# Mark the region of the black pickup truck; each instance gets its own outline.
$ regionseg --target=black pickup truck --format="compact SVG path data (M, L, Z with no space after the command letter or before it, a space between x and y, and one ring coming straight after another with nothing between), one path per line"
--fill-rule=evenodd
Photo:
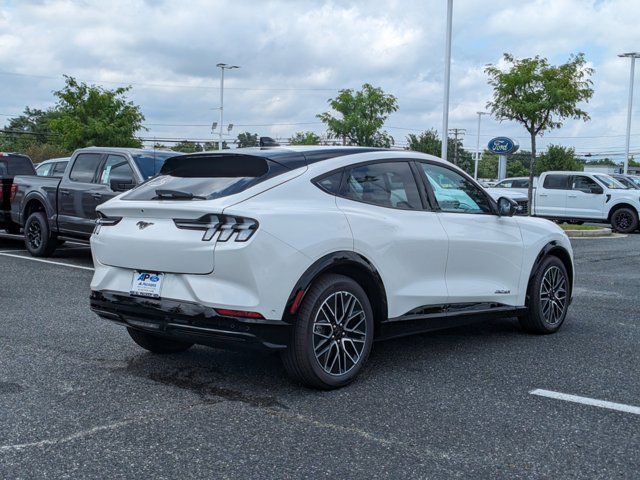
M88 242L94 228L97 216L96 207L124 191L131 189L159 172L166 159L178 155L174 152L125 148L112 148L90 147L75 151L61 177L26 175L18 175L13 180L13 198L11 202L11 218L14 223L24 228L25 246L33 256L50 256L62 241L71 240L78 242Z
M35 175L35 169L31 160L28 156L16 153L0 153L0 229L4 229L10 233L19 233L20 225L11 221L11 210L10 203L12 198L15 194L14 177L17 175Z

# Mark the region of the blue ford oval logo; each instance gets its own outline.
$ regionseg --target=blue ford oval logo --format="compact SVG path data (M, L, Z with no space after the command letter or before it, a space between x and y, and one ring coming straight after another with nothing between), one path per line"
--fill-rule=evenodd
M519 148L519 144L514 140L507 137L495 137L489 141L488 145L488 149L492 152L501 155L505 155L516 152Z

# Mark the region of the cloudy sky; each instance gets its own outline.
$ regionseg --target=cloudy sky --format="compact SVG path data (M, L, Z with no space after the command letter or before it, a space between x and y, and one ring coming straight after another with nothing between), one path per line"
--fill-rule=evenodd
M210 123L217 119L219 102L219 73L215 63L226 62L242 66L225 77L225 121L235 124L233 135L245 130L281 138L300 130L325 131L314 115L327 109L327 100L343 88L357 88L367 81L397 96L400 110L389 117L386 127L399 145L406 143L406 134L441 127L442 107L445 0L279 0L112 0L108 1L79 0L3 0L0 4L0 121L21 112L26 105L43 108L53 104L51 92L61 86L63 73L107 87L132 84L131 98L142 107L148 129L144 137L211 139ZM579 154L620 154L624 149L629 62L616 54L640 49L640 2L636 0L589 1L585 0L454 0L450 127L466 128L465 145L475 150L477 111L483 109L492 92L485 82L484 65L498 62L505 51L520 57L543 55L553 63L565 62L571 53L584 52L594 70L595 95L586 108L593 119L587 123L571 121L545 136L540 144L558 143L574 146ZM484 117L481 132L482 145L495 135L513 135L526 149L527 137L522 127ZM632 149L640 153L640 95L638 91L631 141Z

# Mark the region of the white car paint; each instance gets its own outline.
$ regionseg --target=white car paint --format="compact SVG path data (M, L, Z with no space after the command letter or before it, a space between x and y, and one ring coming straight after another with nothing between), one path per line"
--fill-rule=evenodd
M220 308L255 311L269 319L282 319L289 296L302 275L315 261L332 252L351 251L362 255L377 269L384 284L389 317L397 317L424 305L476 302L495 302L511 306L525 306L527 283L537 257L546 245L553 242L571 255L571 245L563 231L551 222L537 218L395 209L354 201L326 193L311 182L315 177L342 167L366 161L406 159L428 160L457 171L455 167L432 156L405 151L378 151L343 156L310 164L266 181L237 194L212 200L188 201L133 201L114 198L97 209L107 217L124 217L119 224L102 228L90 238L96 271L90 285L93 291L109 291L128 295L135 269L166 273L162 293L163 298ZM202 242L202 231L178 230L171 218L195 219L206 213L215 213L252 218L260 222L257 231L247 242ZM135 226L140 221L154 224L145 230Z

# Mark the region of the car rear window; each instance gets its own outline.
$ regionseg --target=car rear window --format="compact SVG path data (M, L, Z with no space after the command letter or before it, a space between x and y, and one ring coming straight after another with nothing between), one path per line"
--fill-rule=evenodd
M548 189L553 189L568 190L569 188L568 182L569 176L567 175L559 175L551 174L547 175L544 181L543 188Z
M156 152L151 152L143 154L136 154L132 155L133 159L142 175L145 180L158 174L163 166L166 160L177 155L175 152L158 151Z
M15 155L5 155L0 158L0 176L35 175L35 168L32 162L28 157Z
M160 170L159 176L149 180L122 197L123 200L149 200L168 199L214 199L234 194L242 191L267 179L280 174L288 170L280 164L259 156L228 154L186 155L173 157L166 161Z

